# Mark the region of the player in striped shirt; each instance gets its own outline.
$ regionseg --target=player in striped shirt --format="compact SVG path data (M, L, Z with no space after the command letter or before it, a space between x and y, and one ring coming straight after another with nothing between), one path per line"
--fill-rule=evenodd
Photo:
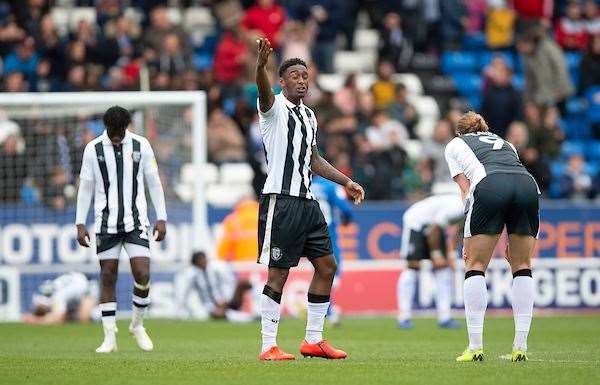
M128 129L131 123L131 114L125 109L116 105L108 109L102 118L106 129L102 135L88 143L84 151L77 202L76 224L79 244L89 248L89 234L85 225L93 194L95 219L96 249L100 265L100 278L101 290L99 300L105 337L101 346L95 351L99 353L109 353L117 350L116 337L116 286L119 256L123 247L130 258L131 270L134 278L133 301L133 316L129 329L141 349L147 351L153 350L153 344L143 326L143 318L150 301L149 297L150 281L149 221L147 215L147 206L144 187L146 182L156 213L157 218L153 232L156 241L162 241L166 234L166 211L163 191L154 154L149 142L143 137L132 133Z
M267 39L259 39L256 78L259 94L258 100L259 124L267 160L267 177L259 202L259 262L268 266L268 278L261 297L262 342L261 360L292 360L294 356L280 350L276 342L277 330L280 317L280 303L282 291L291 267L297 266L302 255L312 263L315 270L308 292L307 325L305 339L299 348L302 355L336 359L346 357L346 353L332 347L322 336L324 320L329 307L331 289L336 270L336 264L326 221L311 190L313 172L344 187L357 205L364 199L364 191L362 187L340 172L319 155L316 145L317 124L314 112L301 101L308 92L308 68L303 60L297 58L285 60L279 68L279 80L282 90L280 94L274 95L268 77L266 65L272 49Z

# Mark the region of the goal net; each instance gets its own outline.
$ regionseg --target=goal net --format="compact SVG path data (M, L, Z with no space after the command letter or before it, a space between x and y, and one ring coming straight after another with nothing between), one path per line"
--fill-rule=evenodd
M85 145L103 132L102 116L105 110L112 105L120 105L130 110L133 118L132 130L148 138L155 152L166 198L169 223L167 240L159 244L152 244L154 267L178 265L188 260L193 249L211 246L207 217L207 210L201 170L206 163L206 100L204 92L112 92L0 94L0 270L9 270L8 266L16 267L20 275L20 291L22 302L26 302L41 280L53 277L72 266L91 274L97 270L94 244L89 250L77 245L74 222L79 170ZM130 295L130 282L122 282L120 295ZM88 218L88 228L92 234L93 213L91 209ZM154 209L149 209L150 221L154 220ZM0 275L0 286L8 286L2 280Z

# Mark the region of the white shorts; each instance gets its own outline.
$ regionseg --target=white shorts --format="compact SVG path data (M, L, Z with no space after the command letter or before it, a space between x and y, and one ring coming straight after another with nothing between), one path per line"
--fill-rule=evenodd
M129 258L136 257L150 257L150 251L148 247L142 246L137 244L125 242L121 242L109 249L98 253L97 255L99 260L115 259L119 259L122 249L124 248Z

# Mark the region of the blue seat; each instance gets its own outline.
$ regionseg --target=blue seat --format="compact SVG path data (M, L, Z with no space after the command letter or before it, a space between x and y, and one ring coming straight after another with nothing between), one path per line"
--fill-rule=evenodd
M550 168L551 174L555 179L559 177L563 174L566 167L566 164L562 161L554 161L550 164Z
M590 87L585 93L586 98L588 105L587 116L590 123L596 123L600 122L600 87L594 86L596 87Z
M513 85L517 90L522 91L524 87L524 77L522 73L516 74L516 72L513 76Z
M569 72L570 79L572 83L575 87L579 84L580 74L579 69L577 68L572 68L574 69L570 69Z
M587 159L594 161L600 161L600 141L596 140L592 140L587 143L586 148L586 152L585 154Z
M568 114L571 115L585 115L587 111L587 103L585 99L576 97L571 97L573 98L568 99L566 105L566 109Z
M463 39L463 48L471 50L480 50L486 48L486 41L485 34L480 32L470 33L465 35Z
M570 115L564 119L562 126L567 137L567 139L571 140L575 139L580 140L585 140L591 138L591 132L589 123L586 116L582 116L574 115Z
M201 53L193 55L192 61L195 69L200 71L212 68L213 64L213 55L209 53Z
M447 74L452 74L460 72L466 72L473 71L477 70L478 66L477 58L475 54L471 52L465 51L447 51L442 55L441 66L443 72Z
M569 70L577 69L578 71L581 60L581 53L577 52L565 52L564 56Z
M480 69L482 69L489 64L490 64L493 59L497 56L502 57L510 68L514 70L515 63L515 59L512 53L504 51L484 51L480 53L479 61L479 65Z
M479 93L474 93L470 95L468 95L468 103L471 110L475 111L479 111L481 106L482 100L481 94Z
M580 141L566 141L562 144L561 149L561 154L564 158L568 158L571 156L576 154L585 155L585 149L584 142Z
M465 96L469 96L473 94L481 94L482 80L480 75L472 73L457 73L451 76L456 88L461 95Z
M588 174L593 178L593 177L597 176L600 170L600 163L597 161L588 161L585 166L584 171Z

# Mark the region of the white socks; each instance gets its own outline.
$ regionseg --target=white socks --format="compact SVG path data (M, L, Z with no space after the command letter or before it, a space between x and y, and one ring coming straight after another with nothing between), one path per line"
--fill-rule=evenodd
M307 320L305 340L310 344L315 344L323 340L323 331L324 323L330 303L330 295L319 295L308 293Z
M399 309L398 320L403 321L411 319L412 315L412 306L416 288L418 270L408 268L402 272L397 284L397 296Z
M487 290L484 273L480 271L471 270L466 272L465 277L463 293L464 297L464 303L469 341L469 350L478 350L483 348L483 333L484 317L487 306L488 298Z
M134 294L132 297L132 318L131 325L134 329L139 326L143 326L143 319L147 311L147 308L150 303L150 297L148 296L144 297L140 297Z
M106 303L100 303L99 306L101 311L101 315L102 323L105 333L109 332L114 333L116 332L116 310L117 306L116 302L108 302Z
M434 270L434 274L436 283L436 290L435 295L436 305L438 316L438 322L444 322L450 320L451 316L451 305L452 293L453 275L453 271L450 267L447 267Z
M513 274L512 295L512 304L515 327L515 336L513 344L513 349L523 350L527 350L527 339L531 324L534 300L535 293L534 284L530 269L524 269L518 271Z
M268 286L264 286L263 293L261 296L261 323L262 345L262 353L277 345L276 339L280 317L280 309L281 293L276 292Z

